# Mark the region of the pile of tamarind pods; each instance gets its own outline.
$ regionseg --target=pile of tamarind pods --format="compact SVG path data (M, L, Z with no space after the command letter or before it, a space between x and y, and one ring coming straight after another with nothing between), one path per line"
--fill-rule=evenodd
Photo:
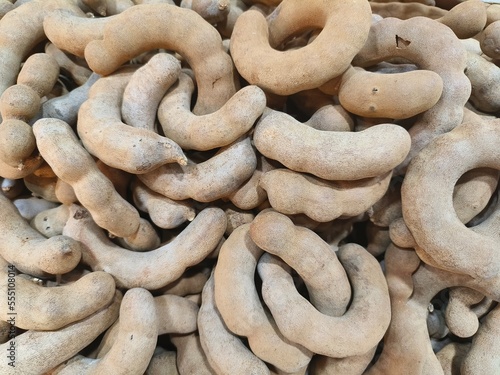
M500 374L500 202L497 196L500 166L500 3L476 0L367 1L363 0L0 0L0 373L35 375L91 374L298 375Z

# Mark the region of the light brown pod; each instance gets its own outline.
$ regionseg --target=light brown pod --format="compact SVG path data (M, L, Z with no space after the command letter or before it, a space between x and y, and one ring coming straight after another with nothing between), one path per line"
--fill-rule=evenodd
M258 121L255 129L254 140L256 148L265 156L278 161L290 169L300 172L307 172L327 180L356 180L384 174L391 170L404 160L410 147L410 138L408 132L400 126L389 124L381 124L360 132L331 132L317 130L302 124L287 114L276 111L272 111Z
M190 224L172 241L161 246L154 250L145 252L133 252L118 246L111 242L99 227L94 223L87 210L75 205L70 208L70 217L64 229L64 233L76 239L85 245L84 250L83 261L95 270L104 270L113 275L118 286L127 288L142 287L151 290L158 289L178 279L188 267L198 264L212 251L216 248L226 229L226 217L223 210L214 207L202 210Z
M96 156L107 165L135 174L148 172L166 163L186 163L186 159L181 149L175 142L148 129L138 128L127 125L121 121L121 106L123 93L132 73L131 71L123 71L107 77L103 77L93 84L89 92L89 97L81 106L78 113L77 131L79 136L88 152ZM121 142L116 142L116 134L121 134Z
M263 91L256 86L247 86L238 91L218 110L209 114L197 116L190 111L191 97L194 90L194 84L191 78L185 73L181 73L178 81L165 96L162 100L158 109L158 117L165 136L173 140L185 150L193 149L203 151L226 146L245 134L251 129L257 119L264 111L266 104L266 97Z
M228 196L233 192L250 177L256 168L257 162L256 155L248 136L220 149L212 158L200 163L190 163L185 166L171 164L162 166L150 172L138 176L141 181L152 190L174 200L182 200L191 198L200 202L210 202Z
M268 18L256 10L249 10L240 15L235 24L231 38L230 51L238 72L250 83L258 86L269 92L281 95L289 95L303 90L315 88L340 75L348 68L353 57L361 48L366 40L370 25L371 13L368 1L358 0L348 2L336 1L325 7L323 1L283 0ZM292 50L280 51L276 49L289 37L310 28L322 29L313 42L302 48Z
M92 70L103 75L107 75L119 68L122 64L143 52L159 48L175 51L185 58L195 73L198 90L197 102L192 112L199 114L207 114L219 109L236 91L233 79L233 67L231 59L228 54L224 51L220 35L214 28L195 12L168 4L144 4L139 7L133 7L110 19L105 26L103 39L90 41L85 49L85 57ZM124 23L130 27L123 28ZM150 26L144 28L145 23ZM154 33L148 32L155 29ZM134 43L129 42L134 39Z

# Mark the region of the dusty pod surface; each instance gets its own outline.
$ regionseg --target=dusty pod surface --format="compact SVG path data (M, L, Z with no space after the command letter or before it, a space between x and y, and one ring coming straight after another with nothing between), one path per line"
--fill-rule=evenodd
M497 127L500 105L498 43L499 5L477 0L368 1L310 0L0 0L0 295L0 374L129 374L418 375L495 374L498 370L500 279L498 257L499 176Z

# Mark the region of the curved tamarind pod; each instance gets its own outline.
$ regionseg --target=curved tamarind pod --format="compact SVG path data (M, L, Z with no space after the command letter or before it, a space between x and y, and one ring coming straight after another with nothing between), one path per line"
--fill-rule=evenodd
M216 375L216 372L211 367L207 360L206 356L202 349L198 333L193 333L186 335L171 335L171 340L176 348L177 354L176 363L180 374Z
M383 124L375 126L360 132L327 132L314 129L302 124L287 114L276 111L271 111L257 123L254 134L254 142L257 149L265 156L278 161L290 169L299 172L307 172L327 180L356 180L383 174L391 170L404 160L410 148L410 138L407 131L400 126L389 124Z
M356 216L366 211L386 193L393 172L388 172L383 175L357 181L327 181L305 174L281 168L264 173L260 180L259 185L265 189L271 206L276 210L284 214L295 214L302 213L319 222L327 222L342 216Z
M134 127L148 129L155 132L155 121L159 103L167 91L176 81L181 73L181 65L179 60L170 54L164 53L158 53L152 57L149 61L133 73L124 91L121 107L121 111L124 122L129 125ZM168 137L172 139L169 135L165 134Z
M30 221L30 225L37 230L47 238L62 234L63 229L69 217L69 206L61 204L56 207L51 209L45 210L39 213Z
M119 322L114 342L109 351L102 358L92 359L79 355L71 360L57 373L61 375L121 374L143 374L147 367L156 347L157 339L157 316L153 297L149 291L141 288L131 288L124 295L120 307Z
M107 17L96 18L92 17L90 18L82 12L80 13L70 12L64 9L58 9L47 14L43 21L43 30L47 38L58 48L79 57L84 57L85 48L90 41L97 39L102 39L104 34L104 26L112 19Z
M54 275L67 273L76 267L80 260L82 247L81 243L67 236L57 236L47 239L41 234L30 226L28 222L21 217L17 209L11 201L2 195L0 195L0 210L2 213L0 223L0 255L8 262L12 264L19 270L24 273L39 277L44 277L48 274Z
M482 52L493 59L499 60L500 58L500 20L491 23L483 30L479 36L480 45Z
M92 70L103 75L107 75L119 68L122 64L143 52L153 49L160 48L175 51L184 57L193 70L197 81L198 93L197 102L192 112L199 114L204 114L212 112L220 108L236 91L233 79L233 65L230 57L223 49L221 37L216 30L195 12L168 4L144 4L139 7L132 7L109 20L104 29L104 39L90 41L85 49L85 57ZM149 24L148 28L142 27L145 23ZM129 28L123 28L123 24L127 24ZM154 29L154 33L149 32ZM134 43L129 42L134 39Z
M370 1L371 10L374 14L379 15L384 18L392 17L404 20L411 18L420 16L432 19L437 19L447 14L447 10L434 6L429 6L429 4L425 4L414 2L407 3L399 2L378 2Z
M45 17L56 9L63 8L74 14L83 14L75 0L35 0L21 5L4 16L0 25L0 95L9 87L15 83L22 62L34 47L45 38L43 27L43 21Z
M181 7L191 9L197 13L207 21L211 24L216 24L224 20L228 16L230 9L230 0L182 0L180 4Z
M110 180L99 171L93 159L80 144L72 129L64 121L56 119L40 119L32 127L37 140L38 147L42 155L58 177L72 186L80 203L87 208L98 225L119 237L126 237L134 235L140 228L139 215L136 209L119 195Z
M469 343L450 342L437 352L436 356L443 370L443 375L451 375L460 373L460 367L466 354L470 349L471 344Z
M196 215L195 209L188 202L182 201L175 201L153 191L136 179L132 184L132 189L134 204L140 210L149 214L152 222L159 227L165 229L170 229L175 228L187 221L192 221Z
M144 375L180 375L179 371L177 368L176 361L177 353L174 351L168 351L164 349L160 346L157 346L149 363Z
M239 336L246 336L252 351L257 357L283 371L289 373L295 372L306 368L312 356L311 352L299 345L294 344L282 336L272 319L265 311L257 292L254 279L257 262L264 251L255 245L249 234L250 224L244 224L234 230L222 245L214 272L215 302L218 310L226 326L230 331ZM250 317L242 320L242 316Z
M261 374L269 375L270 372L265 363L256 356L242 343L238 337L233 334L227 329L221 316L217 308L214 295L214 277L213 273L205 285L202 295L202 304L199 311L198 318L198 325L201 344L209 364L214 369L216 373L221 375L250 374L260 375Z
M233 142L250 130L257 119L263 112L266 106L266 97L263 91L257 86L247 86L238 91L218 110L209 114L198 116L194 115L190 110L191 97L194 87L192 79L186 73L181 73L178 81L161 101L158 110L158 117L165 136L171 139L178 144L185 150L193 149L203 151L225 146Z
M60 50L57 46L50 42L45 45L45 52L53 57L57 62L61 70L69 74L78 87L86 83L89 78L92 74L91 70L85 67L74 62L64 51Z
M462 122L465 104L470 96L471 84L464 72L467 61L467 56L465 48L452 30L436 21L422 17L416 17L405 20L401 20L394 18L386 18L374 24L371 29L366 43L353 60L353 65L364 67L370 66L393 57L401 57L415 64L421 69L433 71L439 74L443 82L443 92L438 102L430 109L418 116L417 120L409 130L412 141L411 149L405 160L396 170L396 174L402 174L410 161L421 150L435 137L451 130ZM429 49L435 53L428 53Z
M419 154L411 165L411 171L405 177L402 187L403 217L417 244L417 252L428 255L438 267L469 275L473 277L486 278L497 275L500 271L500 254L496 237L485 232L485 228L494 224L496 215L492 215L488 220L472 228L465 227L454 213L452 195L454 186L459 177L467 171L475 168L484 167L499 169L500 159L497 142L499 129L497 123L485 122L480 124L472 123L464 124L434 141ZM433 178L437 173L441 176L439 180ZM424 201L426 209L421 208ZM432 191L427 190L432 186ZM462 152L466 149L467 153Z
M82 85L61 96L50 99L42 104L42 118L56 118L64 121L71 125L76 125L77 121L78 111L80 107L88 98L90 87L101 77L93 72Z
M250 236L257 246L265 251L281 258L301 276L307 287L312 305L319 311L332 316L340 316L344 314L351 297L351 288L346 274L335 253L328 244L315 233L309 229L294 225L290 218L277 212L267 211L258 214L250 226Z
M478 317L472 309L472 306L481 302L484 298L483 294L475 290L463 287L455 287L450 290L450 297L446 309L445 317L447 326L454 335L464 338L473 336L477 331L479 327L479 321Z
M500 309L497 305L484 319L476 334L473 338L471 346L463 361L460 369L462 374L472 374L484 372L487 373L494 373L498 368L500 364L498 347L499 341L499 331ZM488 353L486 357L484 353Z
M172 241L154 250L145 252L133 252L122 248L111 242L99 227L95 224L87 211L74 204L70 209L70 217L63 232L84 244L83 259L93 270L104 270L113 276L118 286L126 288L141 287L150 290L158 289L178 279L188 267L198 264L218 245L226 229L226 217L223 210L216 208L207 208L201 211L191 223Z
M333 317L321 313L299 294L294 285L293 280L282 261L266 254L261 257L258 266L258 270L263 282L262 292L264 300L271 311L281 332L292 341L297 342L316 353L332 357L345 357L364 354L372 349L382 338L390 322L390 304L386 281L378 263L375 258L359 245L353 244L347 244L339 249L338 255L352 283L353 295L353 300L347 312L340 317Z
M54 287L46 287L40 286L20 275L15 276L16 302L16 327L27 330L55 330L87 317L110 303L115 294L115 284L112 276L104 272L91 272L71 284ZM7 274L3 268L0 272L2 279L0 288L7 296ZM1 313L0 319L6 321L10 320L7 307Z
M470 98L470 102L480 110L487 112L496 112L500 110L500 94L495 89L500 83L500 67L480 56L469 52L468 54L466 74L472 85L472 90Z
M48 372L63 362L71 358L90 344L117 319L121 300L121 293L117 291L113 300L108 306L81 320L54 331L45 331L29 330L13 339L16 349L16 356L24 359L15 362L15 367L8 366L8 361L0 361L0 373L7 375L15 375L20 373L27 374L40 374ZM0 349L4 352L8 351L9 341L7 343L0 345Z
M238 72L250 83L258 86L269 92L281 95L289 95L303 90L315 88L340 75L348 68L354 55L361 49L366 40L371 22L371 14L369 2L361 0L355 0L348 3L339 1L331 2L327 8L322 1L285 0L266 18L260 12L251 9L240 15L235 24L231 38L230 51ZM319 35L307 46L295 50L279 51L275 49L290 36L309 28L323 29Z
M478 34L485 28L487 21L487 14L484 2L477 0L468 0L456 5L444 15L435 20L449 27L456 34L458 38L463 39L471 38Z
M388 74L382 74L366 71L360 68L350 68L342 77L338 95L340 104L347 110L356 115L372 118L380 118L403 119L412 117L429 109L437 103L441 96L443 89L443 82L438 73L428 70L417 70L400 73Z
M166 163L175 163L186 164L186 159L180 147L173 141L150 130L128 126L121 121L121 105L123 93L132 73L128 71L101 78L91 87L88 98L81 106L78 113L78 121L77 126L78 134L89 153L96 156L107 165L119 169L135 174L148 172ZM116 134L121 134L121 142L116 142Z
M185 166L171 165L164 165L150 172L137 176L141 181L152 190L174 200L194 199L200 202L210 202L227 196L233 192L250 177L256 168L257 160L249 136L219 150L217 154L208 160L198 164L193 163Z
M135 5L134 1L130 0L82 0L83 3L102 16L110 16L118 14L131 7Z

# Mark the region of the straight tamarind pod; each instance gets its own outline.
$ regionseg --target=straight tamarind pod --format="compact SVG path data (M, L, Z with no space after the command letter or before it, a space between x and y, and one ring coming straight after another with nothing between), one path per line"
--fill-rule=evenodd
M27 330L57 330L67 325L87 317L110 303L115 294L115 284L111 275L101 271L88 273L73 283L66 285L54 287L45 287L36 284L22 275L15 276L16 303L15 307L16 313L16 327ZM3 277L0 283L0 290L7 295L7 275L3 268L0 272ZM0 314L0 320L8 321L10 316L6 307Z
M184 57L195 73L198 90L197 102L192 112L198 114L206 114L217 110L235 93L236 89L233 77L233 65L230 57L223 48L221 37L216 29L194 11L167 4L143 4L139 7L134 6L111 18L104 28L104 36L102 40L94 40L89 42L85 49L85 57L91 69L99 74L108 75L115 71L124 63L143 52L159 48L177 52ZM128 28L123 28L123 24L127 24Z
M148 129L132 127L122 122L121 106L124 90L131 77L133 71L127 70L107 77L102 77L94 83L90 89L88 98L81 106L78 112L77 129L78 134L88 152L97 157L107 165L134 174L144 173L153 170L166 163L186 164L186 158L181 148L175 142ZM120 142L116 142L116 135L120 133Z
M210 202L228 196L249 178L256 169L257 159L249 137L244 137L227 146L220 149L216 155L205 161L198 164L190 163L185 166L169 164L147 173L137 176L143 183L152 190L174 200L182 200L191 198L200 202Z
M88 211L74 204L70 209L70 217L63 231L67 235L83 243L83 262L87 264L94 270L104 270L113 276L118 286L126 288L141 287L150 290L158 289L178 279L188 267L198 264L217 247L226 229L226 217L223 210L215 207L203 209L196 217L181 233L170 242L163 245L154 250L143 252L133 252L112 243L102 230L94 223Z
M333 132L317 130L299 122L287 114L276 111L270 111L266 116L260 119L256 126L253 139L256 147L261 153L267 157L278 161L290 169L299 172L306 172L327 180L357 180L384 174L391 170L404 160L410 148L410 136L404 128L391 124L381 124L359 132Z
M171 340L176 348L177 354L176 363L180 374L216 375L216 373L209 364L201 346L199 335L197 332L185 335L171 335Z

